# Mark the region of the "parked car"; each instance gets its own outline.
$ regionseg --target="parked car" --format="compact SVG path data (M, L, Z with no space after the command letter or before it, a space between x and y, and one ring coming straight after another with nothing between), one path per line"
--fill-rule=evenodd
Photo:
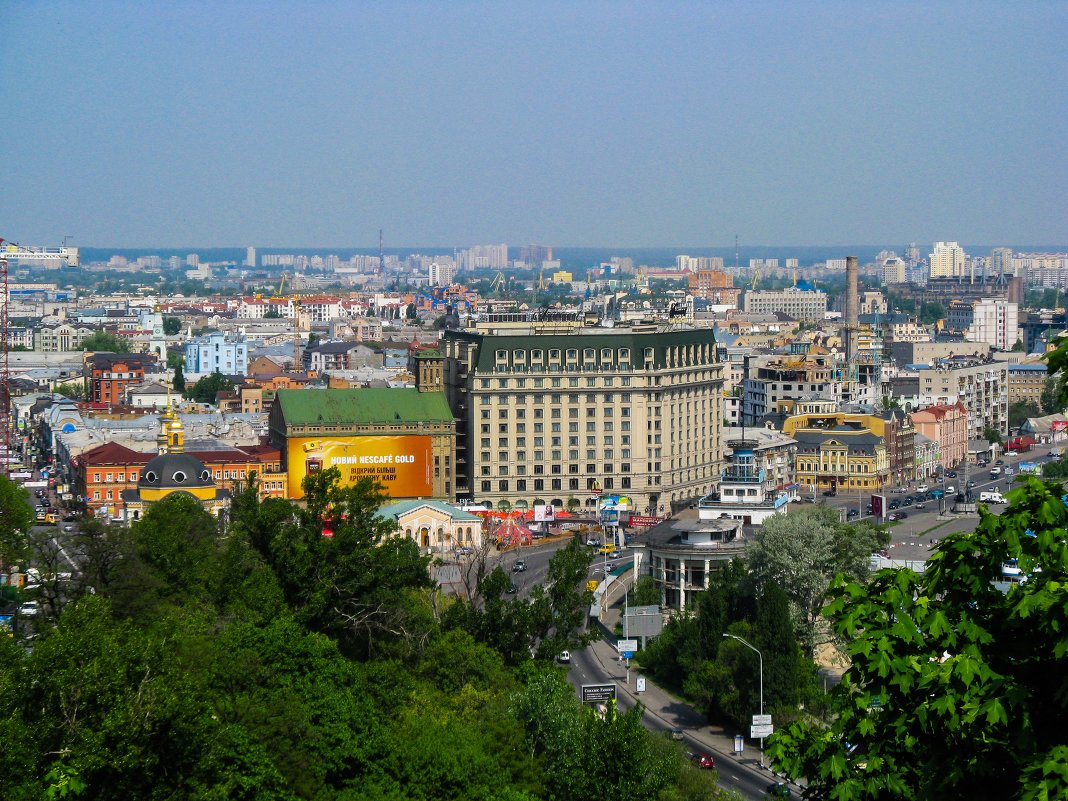
M507 588L506 593L509 594L516 594L518 591L518 586L513 583Z
M688 754L690 761L697 767L701 769L713 769L715 766L715 762L713 757L707 753L693 752Z
M765 791L765 797L769 799L788 799L792 797L790 787L784 782L778 782L768 785Z
M836 490L829 489L822 492L822 495L826 497L833 497L837 495Z
M995 465L998 466L1002 466L1004 465L1004 461L1000 459L995 461Z
M682 729L677 727L670 730L670 735L671 739L676 740L684 740L684 734Z

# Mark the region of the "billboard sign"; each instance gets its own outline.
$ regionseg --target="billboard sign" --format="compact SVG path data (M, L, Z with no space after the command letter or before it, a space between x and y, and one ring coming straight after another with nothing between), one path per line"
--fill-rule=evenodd
M589 703L598 704L616 700L616 685L613 683L609 684L603 684L581 685L581 697L582 703Z
M653 516L631 515L630 520L630 525L633 527L649 527L657 525L662 522L662 518Z
M302 482L305 476L335 467L341 472L341 486L352 486L365 477L374 479L390 497L395 499L433 496L433 461L431 436L379 436L357 435L336 438L320 437L300 437L287 439L287 461L289 494L291 498L303 498Z
M534 520L537 522L555 522L555 507L550 504L540 504L540 503L534 506Z
M885 517L887 510L886 497L883 495L872 495L871 500L872 514L874 517L881 518Z
M1068 430L1068 420L1055 420L1051 422L1051 430L1054 432L1063 432Z

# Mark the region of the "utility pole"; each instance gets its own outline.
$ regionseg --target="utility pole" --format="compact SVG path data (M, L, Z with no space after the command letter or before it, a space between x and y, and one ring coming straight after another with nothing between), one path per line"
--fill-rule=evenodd
M721 636L725 638L730 638L738 641L752 650L757 653L759 662L759 703L760 715L764 715L763 708L763 684L762 655L761 651L744 639L736 635L725 633ZM760 737L760 767L764 769L764 737Z

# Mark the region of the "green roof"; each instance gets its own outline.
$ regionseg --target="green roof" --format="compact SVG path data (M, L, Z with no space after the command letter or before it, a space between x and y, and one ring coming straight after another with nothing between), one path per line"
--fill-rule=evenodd
M416 509L423 507L430 507L447 514L455 521L466 522L481 522L481 518L477 516L464 511L449 503L432 499L414 499L394 502L380 508L376 513L376 517L396 519Z
M442 392L423 392L410 388L358 388L354 389L323 389L278 390L275 403L280 406L286 426L346 425L380 423L452 422L454 417Z

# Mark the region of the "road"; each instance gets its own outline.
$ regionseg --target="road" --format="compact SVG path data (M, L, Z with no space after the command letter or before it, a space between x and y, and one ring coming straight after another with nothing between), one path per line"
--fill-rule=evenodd
M669 697L657 688L655 692L647 692L643 702L646 706L642 722L649 731L666 734L676 728L682 729L683 735L682 743L687 751L709 753L715 758L719 784L723 789L734 790L746 799L762 799L766 788L774 779L772 774L755 770L739 762L734 754L725 752L701 736L700 730L708 725L701 714L689 706L670 698L665 707L659 701ZM609 673L590 647L573 653L567 676L577 691L583 684L617 683L617 704L622 712L632 708L636 703L630 692L624 689L624 667ZM636 673L630 670L629 687L633 687Z

